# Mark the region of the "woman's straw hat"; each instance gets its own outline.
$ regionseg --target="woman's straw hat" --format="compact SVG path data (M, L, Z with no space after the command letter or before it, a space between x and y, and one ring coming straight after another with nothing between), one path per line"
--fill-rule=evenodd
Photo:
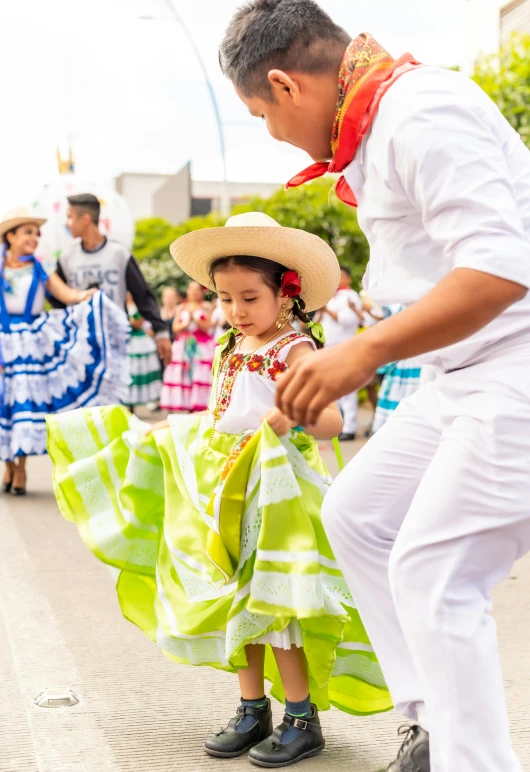
M6 213L0 221L0 239L8 232L24 224L33 223L40 227L46 222L46 218L41 218L35 217L33 213L25 206L19 206L14 209Z
M309 312L325 306L335 293L339 285L340 273L338 261L331 247L319 237L302 230L280 226L274 219L263 213L252 212L233 216L229 219L224 227L197 230L184 235L175 241L170 248L171 255L186 274L203 285L215 291L209 272L212 262L221 257L246 255L264 258L279 263L289 270L295 270L301 278L301 296Z

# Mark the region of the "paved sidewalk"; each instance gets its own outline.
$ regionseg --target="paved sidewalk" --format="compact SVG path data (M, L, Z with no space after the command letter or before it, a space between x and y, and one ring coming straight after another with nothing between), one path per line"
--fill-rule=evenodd
M239 699L235 677L205 668L177 666L165 658L157 648L121 616L115 596L112 574L85 549L74 526L61 519L52 494L49 459L29 459L30 493L24 500L0 495L0 738L0 772L169 772L173 770L235 770L250 768L245 758L219 762L203 754L201 741L230 716ZM525 770L530 770L530 637L527 632L530 621L530 559L519 564L497 593L496 608L514 742ZM308 771L373 772L387 764L398 746L394 735L401 719L395 713L362 720L333 710L322 717L328 746L322 755L295 768ZM34 706L33 699L44 686L71 686L81 702L73 708L44 709ZM359 444L354 442L347 450L350 456ZM276 719L281 716L281 706L275 705ZM330 455L329 443L324 443L326 456Z

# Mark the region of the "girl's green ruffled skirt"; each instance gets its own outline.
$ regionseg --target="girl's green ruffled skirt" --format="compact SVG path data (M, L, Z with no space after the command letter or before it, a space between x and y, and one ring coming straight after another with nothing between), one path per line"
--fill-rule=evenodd
M48 450L54 465L54 489L62 514L75 523L84 542L100 560L121 570L116 588L123 615L138 626L175 662L210 666L233 672L246 666L245 646L273 631L283 631L294 622L302 636L310 671L312 700L323 710L332 704L353 714L368 714L391 709L391 700L378 664L348 588L336 564L320 520L321 503L330 481L313 438L296 432L280 440L266 423L254 434L239 436L215 433L210 446L210 417L180 416L173 418L170 428L145 436L146 425L119 406L79 410L48 418ZM272 694L283 702L284 694L272 651L267 645L266 676L272 683Z

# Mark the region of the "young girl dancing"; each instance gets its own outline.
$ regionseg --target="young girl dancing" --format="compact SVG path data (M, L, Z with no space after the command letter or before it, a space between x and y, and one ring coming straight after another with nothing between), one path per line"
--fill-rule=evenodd
M122 611L178 663L212 666L239 674L241 704L224 729L204 743L209 755L231 758L249 752L250 761L262 767L283 767L320 752L325 745L317 711L334 705L353 714L369 714L390 709L391 702L378 664L343 577L337 567L319 518L322 501L330 482L314 438L334 438L342 429L342 420L336 405L329 405L314 427L295 427L274 405L276 378L296 360L322 345L321 329L305 313L324 306L337 290L340 266L326 242L304 231L281 227L265 214L249 213L231 218L225 227L188 233L171 246L172 255L186 274L217 293L231 328L217 349L211 402L207 414L174 416L150 430L122 407L93 409L49 419L49 451L55 466L54 481L58 503L65 517L74 521L87 545L103 561L121 569L117 589ZM265 697L264 678L272 683L271 694L286 703L284 721L273 731L270 700ZM294 331L290 323L294 316L304 321L313 337Z

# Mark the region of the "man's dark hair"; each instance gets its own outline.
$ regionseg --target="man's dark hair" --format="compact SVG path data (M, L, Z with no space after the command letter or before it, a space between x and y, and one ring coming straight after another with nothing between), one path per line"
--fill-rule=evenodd
M340 267L340 271L341 271L348 275L350 278L351 280L352 274L351 269L347 266L342 264L338 267Z
M87 193L73 195L68 197L68 204L82 214L89 214L93 223L98 226L101 206L99 201L95 195Z
M312 0L250 0L236 12L229 25L219 51L219 60L222 71L246 97L258 96L271 100L271 89L267 73L274 68L311 74L320 74L337 71L351 38L346 31L334 23L330 17Z

